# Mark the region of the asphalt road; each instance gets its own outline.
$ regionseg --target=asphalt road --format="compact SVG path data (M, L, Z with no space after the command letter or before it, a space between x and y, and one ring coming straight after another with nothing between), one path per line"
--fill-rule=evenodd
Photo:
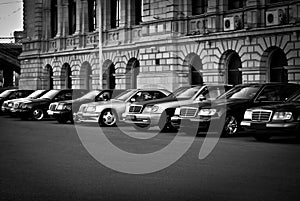
M62 125L58 124L54 121L44 121L40 122L24 121L14 118L0 116L0 200L57 200L61 201L68 200L123 200L127 201L168 200L227 201L225 200L235 201L300 200L300 163L299 159L300 149L300 144L292 138L276 138L267 143L257 142L249 136L241 136L233 138L222 138L209 156L203 160L198 159L199 151L205 138L197 137L192 145L182 158L172 165L160 171L148 174L136 175L122 173L109 169L93 158L82 144L74 126L70 124ZM176 134L161 134L153 140L148 140L144 143L140 140L132 140L122 134L118 128L104 128L105 132L113 143L125 150L136 154L149 153L169 144ZM124 127L123 130L142 139L155 134L156 130L150 130L149 134L137 132L132 127ZM86 129L88 135L92 135L93 131L98 130L96 126L84 126L79 127ZM183 133L179 134L184 144L191 136L187 136Z

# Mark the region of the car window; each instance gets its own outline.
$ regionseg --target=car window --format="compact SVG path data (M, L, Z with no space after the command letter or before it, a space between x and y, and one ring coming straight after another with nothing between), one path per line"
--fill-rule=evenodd
M121 101L125 101L132 96L135 92L135 90L127 90L123 92L114 98Z
M247 85L245 86L239 86L235 87L229 91L222 95L217 98L219 99L223 99L221 98L230 99L242 99L249 100L255 97L255 96L258 92L261 87L260 85L253 85L249 86Z
M197 98L201 95L205 97L206 100L213 100L215 99L225 92L225 88L224 87L214 86L209 86L211 87L207 87L203 92L204 93L199 94L197 97Z
M0 97L6 97L14 91L7 90L3 92L0 94Z
M289 97L292 95L295 90L293 87L287 86L266 86L262 91L257 98L257 101L275 102L280 102L284 101Z
M199 86L195 87L191 87L187 88L184 90L183 90L176 94L176 98L187 98L187 99L191 98L198 92L201 87L202 89L202 86Z

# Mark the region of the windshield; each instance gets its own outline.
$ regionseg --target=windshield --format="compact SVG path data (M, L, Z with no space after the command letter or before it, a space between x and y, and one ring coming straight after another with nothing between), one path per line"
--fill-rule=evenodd
M135 93L135 90L127 90L125 91L114 98L115 99L123 101L125 101Z
M224 94L217 98L220 99L224 98L227 99L244 99L249 100L253 98L257 93L259 91L260 87L259 85L255 85L251 86L240 86L236 87Z
M38 90L34 92L29 95L28 98L37 98L45 91L43 90Z
M184 88L186 89L179 91L176 95L175 93L176 98L184 98L189 99L193 97L199 90L199 89L203 87L201 86L195 86L197 87L192 87Z
M12 93L14 91L8 90L5 91L0 94L0 97L6 97Z
M44 99L51 99L55 97L59 92L59 90L51 90L45 94L41 97L39 98Z
M286 101L289 102L300 102L300 91L299 91L295 94L297 95L292 96L289 100Z
M79 98L77 99L85 99L94 100L96 96L100 93L99 91L95 90L96 91L92 91L86 94Z

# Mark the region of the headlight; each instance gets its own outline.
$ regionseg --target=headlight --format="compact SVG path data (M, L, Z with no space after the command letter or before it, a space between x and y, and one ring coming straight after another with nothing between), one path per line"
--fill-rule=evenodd
M199 113L197 114L200 116L214 116L216 114L217 110L215 109L201 109Z
M247 120L251 120L252 118L252 111L250 110L246 110L246 112L244 114L244 119Z
M11 102L9 102L8 105L8 107L13 107L13 103Z
M151 113L153 108L153 106L146 106L143 111L143 113Z
M174 114L174 115L179 116L180 115L180 111L181 109L180 108L176 108Z
M72 105L64 105L63 109L71 111L72 109Z
M152 108L151 112L157 112L159 110L159 106L155 106L155 104Z
M21 107L24 109L31 109L32 107L32 105L25 104Z
M293 112L276 112L273 117L273 120L291 120L293 118L292 113Z

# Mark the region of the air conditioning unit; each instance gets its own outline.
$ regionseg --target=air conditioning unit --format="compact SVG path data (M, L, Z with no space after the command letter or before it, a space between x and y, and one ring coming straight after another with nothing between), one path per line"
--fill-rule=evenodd
M278 11L276 10L274 11L267 11L266 14L266 26L270 26L277 25L279 24Z
M225 17L224 20L224 31L230 31L235 29L234 21L234 17Z

